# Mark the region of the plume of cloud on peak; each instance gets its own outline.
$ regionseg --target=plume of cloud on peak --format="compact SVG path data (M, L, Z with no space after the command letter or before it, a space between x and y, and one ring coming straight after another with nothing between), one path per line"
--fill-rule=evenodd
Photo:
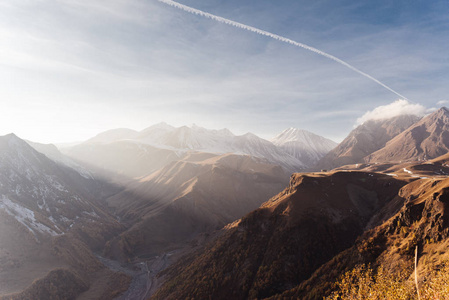
M358 125L362 124L367 121L372 120L377 120L388 119L396 116L403 115L414 115L421 116L425 115L428 111L425 107L420 104L413 104L408 101L403 99L399 99L387 105L379 106L372 110L367 112L362 116L358 118L356 124Z

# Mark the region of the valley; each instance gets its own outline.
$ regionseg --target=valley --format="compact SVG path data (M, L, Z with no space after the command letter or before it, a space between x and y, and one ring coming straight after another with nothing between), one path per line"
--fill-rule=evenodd
M370 121L353 130L345 140L337 146L318 137L299 130L287 129L271 142L249 135L235 136L228 130L210 130L198 127L173 127L166 124L158 124L140 132L122 129L105 132L87 141L59 151L55 146L23 141L15 135L0 137L1 214L0 279L0 299L29 299L30 295L60 299L223 299L274 299L289 298L314 299L331 296L341 275L365 264L393 273L410 265L414 247L418 246L421 264L419 271L424 285L427 272L432 272L448 259L445 249L448 239L446 197L449 169L446 134L449 122L449 110L442 108L425 117L401 116L386 120ZM330 170L316 170L326 165Z
M449 6L447 0L420 1L292 0L277 1L167 0L13 0L0 3L0 300L425 300L449 300L449 75Z

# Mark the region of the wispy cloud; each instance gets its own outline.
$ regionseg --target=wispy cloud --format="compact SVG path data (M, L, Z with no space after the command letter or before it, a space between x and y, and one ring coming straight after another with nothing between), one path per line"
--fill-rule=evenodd
M158 1L169 5L193 14L201 16L212 19L219 22L252 32L256 33L260 35L269 37L273 39L305 49L332 60L348 68L380 85L386 89L403 98L406 98L382 82L368 74L364 72L343 60L321 50L276 34L237 22L221 17L184 5L174 1L170 0L158 0Z
M394 101L395 95L357 73L324 57L297 47L174 9L154 0L58 0L16 1L0 1L0 101L4 117L0 119L1 134L13 131L28 139L47 142L87 138L86 134L95 135L98 131L118 127L141 129L155 122L165 121L178 125L197 123L214 128L229 127L236 132L250 131L269 137L288 127L300 127L337 140L347 134L358 117L377 106ZM449 63L445 56L449 44L446 12L444 3L430 13L416 10L405 16L413 5L404 7L386 0L380 0L374 5L361 1L337 2L330 0L319 1L289 0L275 3L269 0L231 1L179 0L188 5L307 44L334 55L381 80L413 101L427 107L435 106L436 99L448 99ZM56 122L61 132L50 136ZM432 8L432 0L422 5Z

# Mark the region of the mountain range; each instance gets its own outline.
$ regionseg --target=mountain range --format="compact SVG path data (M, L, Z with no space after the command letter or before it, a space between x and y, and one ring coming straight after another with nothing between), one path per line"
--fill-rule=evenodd
M266 299L321 299L342 293L342 274L358 274L350 281L362 285L360 271L368 264L374 271L370 276L381 273L392 282L410 271L416 246L419 258L419 284L423 287L434 279L449 259L446 249L449 242L449 226L447 209L449 184L449 109L442 108L422 118L407 115L381 120L372 120L358 126L339 145L304 130L289 128L270 141L248 134L237 136L226 129L211 130L195 126L175 127L162 123L140 131L116 129L101 133L85 142L59 150L54 146L25 141L12 134L0 138L0 299L147 299L151 296L156 299ZM414 290L404 288L403 295L413 294Z
M423 287L448 262L447 245L449 241L449 229L447 199L449 166L445 140L448 122L448 110L443 108L421 119L409 116L402 116L387 120L370 121L357 128L334 150L323 159L329 161L334 156L337 166L347 161L351 164L330 172L294 174L285 190L266 202L258 209L225 227L219 236L195 252L188 255L163 272L165 283L152 298L156 299L203 298L208 296L217 299L321 299L332 296L331 292L339 287L345 287L345 280L352 280L346 292L352 288L357 296L357 288L368 290L377 284L377 289L370 292L385 295L380 298L391 298L390 288L410 300L417 292L406 283L412 267L416 248L419 256L418 280ZM373 272L367 275L361 271L368 264L383 275L376 283ZM432 285L432 290L424 291L433 298L443 295L445 290ZM383 153L395 153L395 156L382 156ZM342 279L343 273L354 278Z
M449 124L449 110L443 107L438 110L422 118L411 115L402 115L388 119L374 120L367 121L356 128L335 148L322 158L318 162L312 169L316 170L323 169L331 169L345 165L365 163L383 163L388 162L395 163L418 160L426 160L435 158L448 152L449 148L448 128Z
M211 130L194 125L190 126L174 127L164 123L159 123L139 132L128 129L116 129L103 132L81 144L65 150L66 154L81 161L87 162L100 167L112 165L114 170L129 176L134 177L141 175L147 175L130 169L129 159L122 167L118 157L124 153L141 157L148 156L149 162L140 161L139 165L145 165L145 170L153 171L167 162L185 157L191 151L218 154L232 153L239 155L249 155L254 157L266 159L268 162L282 166L288 173L303 170L315 163L328 152L337 145L336 143L307 131L290 128L281 133L270 142L250 133L239 136L235 135L227 129ZM116 167L111 161L116 161ZM104 156L105 151L109 156Z
M1 249L1 295L9 294L16 299L26 299L35 292L42 298L85 298L117 294L129 283L131 273L135 279L142 275L132 269L110 268L97 258L98 253L123 262L144 257L150 257L180 246L201 233L217 229L255 209L266 199L278 193L288 181L288 176L281 167L270 163L265 159L239 154L218 154L193 151L187 151L180 156L177 150L156 147L134 141L122 140L123 135L111 137L112 141L95 142L89 141L82 147L87 152L94 148L98 151L97 164L100 160L104 165L93 165L64 155L54 146L24 141L13 134L0 138L1 162L1 185L2 197L0 212L4 216L2 220L1 241L9 241ZM67 286L63 280L73 281L73 285ZM117 165L116 158L123 163ZM54 277L62 277L59 282Z

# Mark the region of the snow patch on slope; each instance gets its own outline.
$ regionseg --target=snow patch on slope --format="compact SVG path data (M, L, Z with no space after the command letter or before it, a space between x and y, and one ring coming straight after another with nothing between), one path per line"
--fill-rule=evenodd
M59 234L47 226L41 223L36 220L34 212L18 204L13 202L8 198L3 195L0 201L0 209L4 209L6 213L14 217L17 221L23 225L32 233L36 236L36 232L44 233L53 236L57 236Z
M312 161L312 164L317 161L330 151L335 148L338 144L333 141L304 130L293 128L287 129L271 140L273 144L281 148L288 153L299 159L308 163Z

